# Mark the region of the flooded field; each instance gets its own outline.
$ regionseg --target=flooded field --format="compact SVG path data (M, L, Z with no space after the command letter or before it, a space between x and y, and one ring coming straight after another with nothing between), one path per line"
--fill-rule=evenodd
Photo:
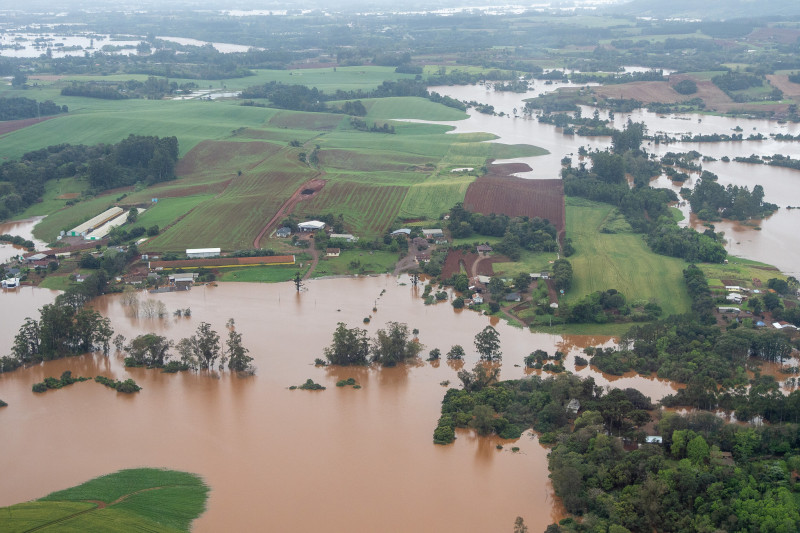
M680 142L664 145L649 145L644 148L660 156L668 152L687 152L693 150L718 160L702 164L703 168L718 175L720 183L752 187L759 183L765 188L765 201L778 204L781 208L769 218L747 226L729 221L715 223L716 228L725 232L728 238L727 249L732 254L772 264L787 274L800 275L800 238L795 229L800 226L800 210L786 207L800 207L800 171L785 168L734 162L733 157L741 157L781 154L800 158L800 142L767 139L760 141L686 143ZM462 100L484 103L494 106L496 112L507 114L503 117L482 114L471 110L468 120L445 123L454 127L454 133L488 132L498 136L497 142L512 144L532 144L550 150L550 155L512 160L529 164L533 170L518 176L534 179L552 179L560 176L562 158L569 155L577 165L578 149L583 145L589 150L608 148L611 144L610 137L583 137L564 134L554 126L540 123L534 118L513 117L515 109L521 115L525 99L574 85L558 83L549 85L537 80L527 93L497 92L482 85L430 87L432 91ZM672 137L679 137L684 134L730 134L740 132L745 136L760 133L766 137L771 133L799 135L800 124L780 124L774 121L701 115L697 114L661 115L642 110L631 113L615 113L613 126L622 130L628 119L645 124L648 133L664 132ZM677 192L682 187L693 187L700 174L691 174L691 179L683 184L673 183L663 175L652 185L672 188ZM583 116L591 116L595 108L583 107ZM721 160L725 155L732 159L728 164ZM601 118L608 118L608 112L600 111Z
M477 358L471 343L475 334L488 324L488 319L470 311L454 312L450 305L424 306L412 286L398 285L396 277L379 277L310 281L307 292L296 294L292 284L229 284L158 295L169 311L191 307L192 318L144 319L132 317L118 296L101 297L94 306L127 338L151 330L175 340L190 335L201 321L207 321L224 336L226 319L233 318L259 370L254 378L188 373L170 375L144 369L125 370L118 356L87 355L0 375L0 397L10 405L0 411L1 473L0 506L31 499L110 471L137 466L169 467L200 473L212 487L208 510L196 523L196 531L271 529L276 531L303 530L374 531L376 527L392 531L510 531L516 516L523 516L532 531L539 531L562 515L547 478L546 450L529 431L516 441L477 437L470 431L459 431L455 444L438 447L431 442L447 380L457 387L456 364L419 362L394 368L320 368L313 366L340 320L353 328L371 314L370 335L392 319L418 329L426 351L462 343L468 354L464 366L471 367ZM537 349L579 352L584 346L611 342L609 337L566 337L531 333L500 323L504 378L523 377L522 357ZM7 353L19 324L38 307L52 300L55 292L28 288L1 295L0 353ZM89 381L39 395L30 392L33 383L66 370L85 376L132 377L144 390L128 397ZM667 382L635 376L608 379L586 367L580 373L593 375L598 383L621 387L634 386L656 399L674 390ZM287 390L309 378L329 388L324 391ZM363 389L335 388L336 380L354 377ZM566 368L575 369L570 356Z
M14 236L19 236L27 240L33 241L37 249L41 249L46 248L46 243L34 238L32 232L34 227L43 217L34 217L29 219L0 223L0 235L7 234ZM0 242L0 263L6 262L10 258L20 255L27 252L25 248L8 243Z

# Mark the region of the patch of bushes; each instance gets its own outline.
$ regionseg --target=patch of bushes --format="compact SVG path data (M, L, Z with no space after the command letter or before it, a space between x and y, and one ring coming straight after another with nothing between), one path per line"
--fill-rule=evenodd
M190 369L189 365L185 363L177 361L169 361L163 368L162 373L175 373L183 371L186 371Z
M67 370L63 372L59 379L52 377L47 377L43 382L35 383L32 387L33 392L40 393L44 392L50 389L59 389L77 382L88 381L91 378L85 377L72 377L71 372Z
M312 379L308 378L305 383L299 386L291 386L289 390L294 390L298 388L302 390L324 390L327 388L317 383L315 383Z
M354 388L358 387L358 385L355 379L351 377L343 380L339 380L336 384L337 387L353 386Z
M115 380L102 376L96 376L94 379L96 383L100 383L119 392L128 393L132 393L140 391L141 387L137 385L133 379L128 379L124 381Z

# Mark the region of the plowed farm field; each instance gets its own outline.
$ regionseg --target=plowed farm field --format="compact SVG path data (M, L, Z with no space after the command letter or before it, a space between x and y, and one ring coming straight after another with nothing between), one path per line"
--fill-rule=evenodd
M401 186L375 186L362 183L340 181L330 183L311 199L298 205L296 213L300 215L309 214L343 214L345 226L355 234L364 237L375 237L384 233L392 222L397 217L408 188Z
M565 211L563 185L561 179L541 180L524 179L508 176L489 175L479 178L468 187L464 207L470 211L485 214L502 214L512 217L520 216L537 217L548 220L556 227L561 237L565 228Z

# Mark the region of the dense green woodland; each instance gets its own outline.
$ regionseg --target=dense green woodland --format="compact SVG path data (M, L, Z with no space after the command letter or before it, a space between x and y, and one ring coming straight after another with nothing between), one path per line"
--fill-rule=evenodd
M59 106L49 100L41 102L28 98L19 96L17 97L0 97L0 121L36 118L44 116L50 116L68 112L67 106Z
M8 218L40 200L45 190L45 182L74 177L88 181L90 192L94 193L118 187L134 185L138 182L149 184L174 179L174 168L178 158L178 142L176 137L130 136L114 145L76 146L65 144L45 148L24 154L19 161L7 161L0 165L0 220Z

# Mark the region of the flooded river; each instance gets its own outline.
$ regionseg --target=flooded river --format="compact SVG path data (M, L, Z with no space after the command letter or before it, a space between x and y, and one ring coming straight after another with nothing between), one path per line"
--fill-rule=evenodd
M800 157L800 142L768 140L709 143L674 143L666 145L647 145L647 150L658 155L695 150L718 161L702 163L703 168L718 175L720 183L752 187L759 183L765 188L765 201L778 204L781 208L769 218L756 224L760 229L731 222L715 223L717 229L725 232L728 239L727 248L732 254L772 264L787 274L800 275L800 235L796 230L800 225L800 210L785 207L800 207L800 171L785 168L734 162L732 158L740 156L784 154L796 159ZM569 156L576 162L579 147L584 146L590 150L610 147L610 137L582 137L565 135L555 126L540 123L535 119L513 118L515 108L520 115L525 104L524 99L555 91L559 87L575 85L557 83L549 85L537 80L527 93L497 92L482 85L430 87L432 91L458 99L493 105L497 113L504 112L507 116L492 116L471 111L468 120L448 122L456 133L487 132L498 136L497 142L512 144L532 144L546 149L551 153L545 156L513 159L530 164L532 171L518 175L532 179L551 179L560 176L562 157ZM663 132L673 137L685 134L732 134L740 132L745 136L760 133L766 137L771 133L800 135L800 124L780 124L775 121L711 116L695 114L659 115L642 109L631 113L615 113L614 126L620 129L624 127L628 119L645 124L649 133ZM699 175L695 174L684 184L672 183L664 175L653 185L673 188L677 192L682 186L692 188ZM595 109L584 106L582 116L591 116ZM727 155L732 161L726 164L720 160ZM601 111L601 118L607 118L607 111Z
M465 366L471 368L477 358L471 341L489 319L468 311L456 312L447 304L424 306L415 289L399 284L394 277L309 281L307 292L296 294L292 284L224 284L157 296L170 310L190 307L192 318L144 319L130 317L118 296L104 296L94 304L128 338L151 330L175 340L190 335L201 321L208 321L223 335L227 319L232 317L256 361L257 375L249 378L188 373L169 375L143 369L126 370L117 356L86 355L0 375L0 397L10 405L0 411L0 469L4 481L0 486L0 506L28 500L117 469L144 466L175 468L200 473L212 488L207 512L196 522L196 531L247 530L394 531L510 531L516 516L523 516L532 531L539 531L561 516L547 477L546 451L529 432L497 449L498 439L476 437L471 431L459 431L457 441L448 447L431 444L444 391L443 380L457 386L455 364L419 362L391 369L314 367L339 320L353 327L371 314L370 335L392 319L418 329L426 351L462 343L468 354ZM522 358L537 348L578 353L584 345L609 343L609 337L565 337L531 333L500 323L504 378L523 377ZM0 295L0 353L8 353L17 327L40 306L54 299L53 291L25 288ZM128 397L89 381L43 394L32 394L30 385L68 369L77 375L134 378L144 390ZM632 376L614 379L613 386L634 386L656 399L673 391L669 383ZM328 387L326 391L287 390L309 378ZM336 380L354 377L363 389L335 388ZM611 381L585 367L602 385ZM571 355L565 365L574 370Z
M22 220L0 223L0 235L7 234L14 236L19 236L34 243L37 249L45 249L47 244L34 238L32 233L34 226L45 217L33 217L31 218ZM10 258L27 253L26 249L22 247L8 243L0 242L0 263L6 262Z

